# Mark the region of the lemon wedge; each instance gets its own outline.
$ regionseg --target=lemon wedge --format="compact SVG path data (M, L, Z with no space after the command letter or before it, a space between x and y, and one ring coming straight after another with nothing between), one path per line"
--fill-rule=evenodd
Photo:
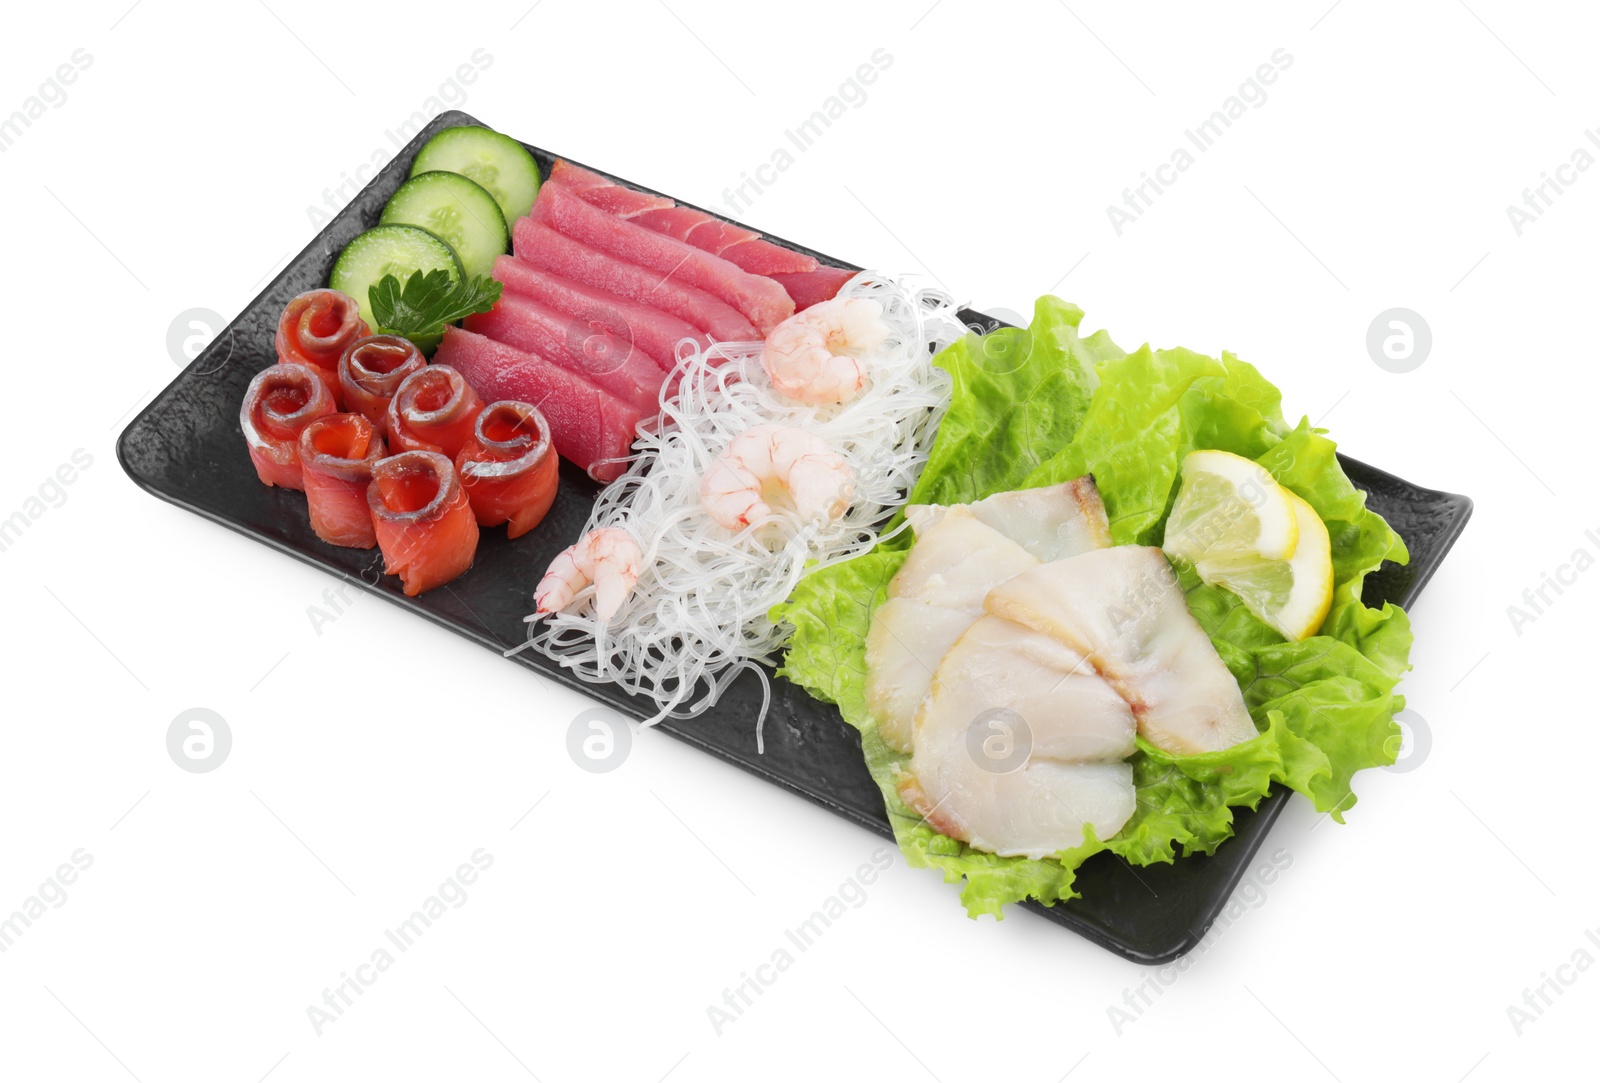
M1186 455L1181 468L1181 487L1166 527L1163 548L1173 556L1198 566L1202 561L1244 559L1260 561L1286 561L1296 550L1298 527L1292 493L1277 483L1270 473L1254 461L1229 452L1202 449Z
M1317 633L1328 614L1332 599L1333 573L1329 535L1320 517L1302 498L1284 489L1296 517L1298 539L1292 555L1284 561L1242 556L1198 560L1194 567L1204 582L1225 588L1238 596L1249 611L1290 640L1301 640Z

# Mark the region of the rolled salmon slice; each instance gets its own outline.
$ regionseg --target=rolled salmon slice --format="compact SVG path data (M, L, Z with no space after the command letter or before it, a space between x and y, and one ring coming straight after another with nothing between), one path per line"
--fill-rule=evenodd
M508 537L515 538L530 531L544 518L555 500L558 484L558 459L552 444L548 422L538 408L528 403L504 400L489 404L477 417L473 437L456 458L457 471L479 526L508 525Z
M345 408L363 415L381 432L386 431L389 403L404 380L427 364L419 349L407 339L392 335L375 335L356 340L339 359L338 380Z
M690 323L720 341L758 341L763 337L741 312L724 301L673 276L660 274L579 242L528 216L513 226L513 248L515 256L543 270L666 312Z
M368 550L378 543L366 494L377 462L387 455L381 433L368 418L358 413L338 413L320 417L300 431L299 450L311 524L318 537L332 545Z
M794 304L781 287L770 279L750 273L724 259L595 207L563 186L556 184L542 186L530 216L581 243L633 264L650 269L713 294L743 313L765 335L794 312Z
M240 424L246 440L250 457L260 480L266 485L302 490L304 486L298 441L301 431L316 419L337 412L333 394L316 368L296 363L281 363L262 370L252 380L241 405Z
M471 567L479 537L478 525L451 460L433 451L407 451L376 462L366 495L378 545L384 558L386 573L400 575L405 593L412 597L452 581Z
M628 339L647 353L665 373L675 368L680 343L688 338L697 350L708 348L712 340L696 326L671 314L538 268L528 261L502 255L495 260L494 276L507 290L530 298L557 310L595 329L602 329Z
M346 294L332 289L319 289L303 293L290 300L280 318L274 340L279 362L304 364L316 368L338 400L340 392L338 369L341 357L354 341L370 333L367 324L362 320L358 303Z
M444 363L424 366L404 379L390 402L386 417L387 436L393 451L425 450L440 452L449 457L456 455L472 433L472 426L483 403L463 375Z

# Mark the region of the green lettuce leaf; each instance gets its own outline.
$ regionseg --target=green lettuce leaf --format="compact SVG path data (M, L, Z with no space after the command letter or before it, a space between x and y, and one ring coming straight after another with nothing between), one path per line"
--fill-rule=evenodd
M1334 443L1304 420L1291 429L1283 417L1279 392L1254 367L1224 352L1220 360L1182 349L1121 352L1103 332L1080 338L1081 309L1049 297L1039 299L1031 327L966 338L934 358L954 379L952 403L910 502L953 503L1094 474L1119 544L1160 544L1185 454L1212 447L1253 458L1313 507L1329 529L1335 577L1333 608L1318 635L1293 644L1251 614L1232 593L1202 583L1191 567L1176 567L1189 607L1240 684L1260 736L1219 753L1176 757L1142 741L1132 759L1137 803L1133 818L1109 841L1087 837L1081 846L1042 860L997 857L938 834L900 799L897 786L908 760L884 744L865 705L865 641L872 613L905 557L905 534L862 557L810 573L774 615L796 629L781 673L838 708L861 735L866 763L881 789L897 839L911 865L940 869L948 883L960 882L968 913L1000 915L1005 903L1032 897L1048 904L1072 897L1076 868L1092 854L1108 849L1133 866L1172 861L1182 854L1211 853L1232 834L1233 807L1255 808L1276 782L1293 788L1337 820L1356 802L1350 785L1357 770L1394 762L1401 736L1392 718L1405 702L1393 690L1406 668L1412 633L1400 608L1369 609L1360 601L1363 579L1385 560L1406 561L1405 546L1338 467Z
M1076 436L1025 477L1019 487L1044 486L1093 473L1105 503L1117 544L1159 544L1162 526L1176 492L1179 465L1186 454L1199 448L1217 448L1255 459L1279 442L1286 431L1277 390L1251 366L1225 353L1220 361L1185 349L1153 351L1148 346L1100 366L1102 390L1095 394Z
M1021 487L1022 480L1049 455L1068 442L1081 423L1098 382L1097 364L1124 355L1103 330L1086 339L1076 333L1084 312L1076 306L1047 295L1038 300L1030 328L1004 328L983 336L972 334L948 347L935 361L951 375L953 383L951 403L927 463L907 502L949 504L974 501L990 493Z

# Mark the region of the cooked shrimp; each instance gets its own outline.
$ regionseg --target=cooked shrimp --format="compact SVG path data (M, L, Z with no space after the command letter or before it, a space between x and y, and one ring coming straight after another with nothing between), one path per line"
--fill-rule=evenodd
M825 301L794 315L775 328L766 340L760 360L776 391L789 398L812 404L836 404L851 401L868 383L863 357L883 344L891 332L883 317L882 305L874 299L854 297Z
M592 583L595 588L595 610L600 620L609 620L618 610L640 576L643 557L637 542L627 531L616 527L606 527L591 532L556 556L538 585L535 594L537 612L541 614L557 612L570 606L578 593Z
M803 428L765 424L748 428L733 439L726 450L703 475L700 488L702 506L714 521L731 530L739 530L773 513L773 503L788 505L808 520L835 519L844 513L856 489L852 467L820 438Z

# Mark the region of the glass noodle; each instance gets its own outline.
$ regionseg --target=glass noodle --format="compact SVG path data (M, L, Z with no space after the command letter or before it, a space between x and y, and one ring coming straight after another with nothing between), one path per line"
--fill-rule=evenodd
M831 565L869 551L918 476L950 397L950 377L931 363L932 354L966 333L951 299L941 292L866 271L846 283L837 296L876 299L892 334L864 359L870 384L845 405L807 405L777 395L760 362L761 343L721 343L680 357L676 397L666 402L655 430L640 435L626 471L599 495L585 530L619 526L635 537L643 552L640 579L621 609L608 623L595 617L593 587L583 590L565 612L538 618L527 644L589 682L607 682L652 700L659 710L646 724L696 716L712 706L741 670L753 670L764 685L762 720L770 697L768 673L793 630L767 616L811 567ZM855 480L854 497L842 517L829 522L808 520L782 501L772 502L773 513L736 533L714 522L701 507L700 479L738 434L759 423L798 426L822 439L851 466Z

